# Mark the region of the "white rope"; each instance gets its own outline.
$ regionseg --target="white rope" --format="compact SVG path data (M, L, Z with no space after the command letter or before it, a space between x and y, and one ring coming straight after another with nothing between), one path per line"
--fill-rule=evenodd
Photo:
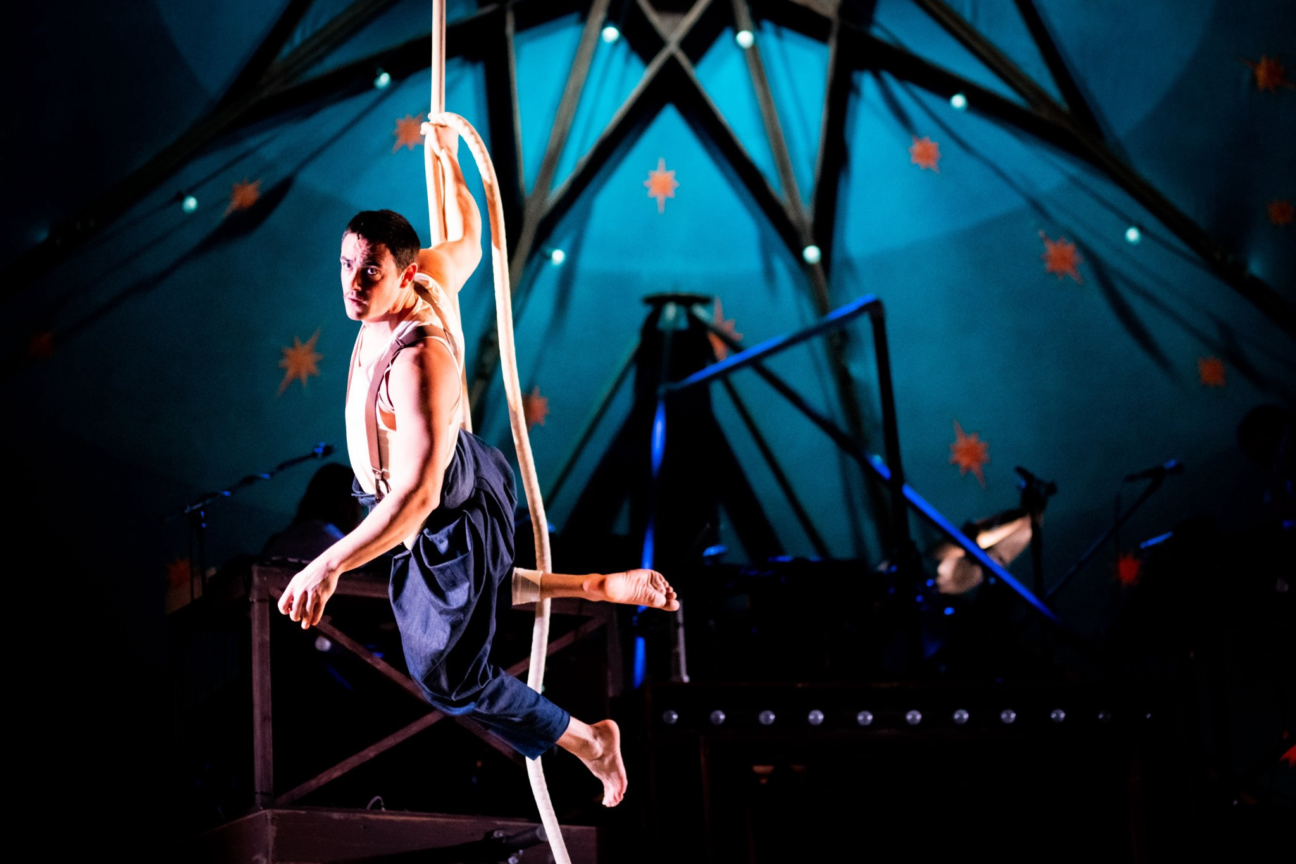
M523 486L530 513L535 541L536 570L553 573L547 520L534 463L523 406L514 340L506 235L497 179L491 159L479 134L462 116L448 112L433 112L424 126L429 205L433 209L440 204L431 200L441 178L438 161L430 156L437 126L446 126L454 130L468 146L484 183L490 225L492 262L501 368L510 415L510 422ZM541 762L539 758L526 760L528 774L536 803L556 864L570 864L560 825L549 796ZM537 693L542 690L549 632L550 600L542 599L536 603L528 683ZM434 222L440 215L434 210Z

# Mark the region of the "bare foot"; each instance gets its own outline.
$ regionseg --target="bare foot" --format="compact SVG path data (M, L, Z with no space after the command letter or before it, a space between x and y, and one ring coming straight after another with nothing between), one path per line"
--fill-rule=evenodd
M608 602L644 606L670 611L678 610L680 606L674 590L660 573L646 569L636 569L625 572L602 575L593 580L588 590L594 598Z
M571 723L557 744L577 756L603 785L604 791L602 802L605 807L613 807L620 803L626 791L628 780L620 749L620 733L618 725L609 719L588 726L573 718Z

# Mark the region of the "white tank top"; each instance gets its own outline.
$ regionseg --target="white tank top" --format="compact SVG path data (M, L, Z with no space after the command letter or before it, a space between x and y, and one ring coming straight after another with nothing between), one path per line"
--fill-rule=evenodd
M344 416L349 457L354 472L363 490L370 495L377 495L373 467L370 463L369 435L365 425L365 403L376 364L383 358L391 342L426 324L440 327L454 342L437 335L426 337L442 344L455 358L457 368L462 375L462 333L440 287L423 274L418 274L415 279L420 279L419 301L382 346L376 349L369 345L371 360L366 363L361 362L363 340L372 331L362 324L348 374L349 390ZM375 416L377 427L378 448L384 477L390 484L389 463L390 440L398 431L387 379L390 373L388 369L379 388ZM450 424L453 435L457 434L466 406L461 393Z

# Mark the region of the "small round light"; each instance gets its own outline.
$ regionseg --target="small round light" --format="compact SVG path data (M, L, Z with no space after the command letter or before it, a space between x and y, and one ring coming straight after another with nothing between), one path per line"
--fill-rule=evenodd
M714 725L718 726L723 724L725 722L726 716L722 710L716 709L711 712L709 716L710 722Z
M955 610L954 607L945 607L942 613L946 616L951 616L955 614Z
M808 264L814 265L819 263L822 257L821 249L816 245L811 244L806 246L802 251L803 260Z
M1112 718L1111 712L1103 710L1098 713L1097 718L1100 722L1105 724L1110 722Z
M551 263L555 266L559 266L563 264L566 256L564 250L556 248L551 251L550 256Z
M764 710L758 715L758 719L761 725L768 726L772 725L776 721L776 716L774 712L769 710Z
M966 724L970 716L966 710L962 709L959 709L953 712L953 721L960 726Z
M922 720L922 714L917 710L909 710L905 716L906 722L910 725L918 725Z
M1151 721L1153 718L1153 714L1150 712L1145 712L1144 719L1147 721Z
M807 721L813 726L818 726L822 724L824 720L824 714L819 710L815 709L810 711L807 716Z
M968 102L967 98L963 93L959 92L951 96L949 101L951 106L956 110L961 111L967 110Z
M1136 245L1141 242L1141 231L1139 227L1135 225L1131 225L1126 230L1124 235L1127 242L1132 245Z
M1000 715L1001 722L1005 724L1010 724L1014 723L1017 717L1016 712L1012 709L1004 709Z
M187 214L195 212L198 207L198 199L194 196L190 194L184 196L182 200L181 205L183 212Z
M674 710L666 710L662 715L663 722L668 725L674 725L678 722L679 716Z
M610 44L616 41L620 36L620 31L615 25L608 25L603 28L601 34L602 40L606 43Z
M742 29L735 34L735 40L739 46L745 50L751 47L754 43L754 35L750 30Z
M315 639L314 646L316 650L322 653L327 653L332 649L333 643L323 635L320 635Z
M392 80L390 74L385 71L380 69L373 82L374 88L381 90L387 88L390 84Z
M872 724L875 716L868 710L858 712L856 719L858 726L868 726Z
M1066 713L1062 708L1058 708L1051 711L1050 718L1054 723L1060 723L1064 721L1066 717Z

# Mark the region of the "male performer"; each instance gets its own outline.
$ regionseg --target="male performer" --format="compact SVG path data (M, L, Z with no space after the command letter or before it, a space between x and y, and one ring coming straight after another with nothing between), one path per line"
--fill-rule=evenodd
M677 597L662 575L650 570L573 576L513 570L515 483L505 456L459 426L468 407L462 397L462 335L447 297L460 289L480 261L480 216L456 160L458 135L443 127L437 129L437 156L447 180L446 213L452 240L421 251L417 235L405 219L392 211L363 211L350 221L341 243L341 280L346 314L362 323L350 367L345 415L350 458L364 502L373 508L361 524L295 575L280 599L279 609L306 628L319 622L341 574L365 564L400 543L407 547L394 558L389 591L410 673L433 705L450 714L467 714L529 758L537 758L555 743L577 756L604 785L603 805L619 804L627 785L616 723L609 719L588 726L488 661L499 581L512 578L514 602L568 596L677 610Z

